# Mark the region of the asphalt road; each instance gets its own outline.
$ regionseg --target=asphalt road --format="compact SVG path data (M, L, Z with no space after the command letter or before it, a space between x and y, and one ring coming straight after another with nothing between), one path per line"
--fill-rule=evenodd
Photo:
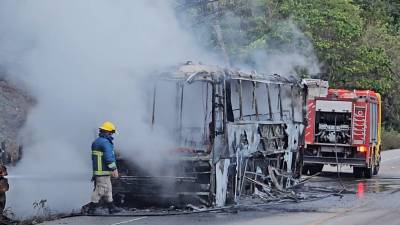
M344 225L357 224L370 225L383 224L387 225L396 224L400 224L400 150L393 150L382 153L382 165L379 175L368 180L364 179L353 179L351 168L341 168L341 183L337 177L336 167L326 167L321 175L313 179L307 185L311 186L330 187L334 187L339 189L343 184L348 193L341 196L332 196L320 200L297 203L289 203L269 205L250 209L240 209L233 212L216 213L215 212L174 216L147 216L125 217L90 217L86 216L63 219L44 223L46 225L84 224L115 225L123 224L140 225L164 224L183 225L191 224L196 225L222 225L226 224L239 225L262 225L266 224L289 225L330 225L336 224Z

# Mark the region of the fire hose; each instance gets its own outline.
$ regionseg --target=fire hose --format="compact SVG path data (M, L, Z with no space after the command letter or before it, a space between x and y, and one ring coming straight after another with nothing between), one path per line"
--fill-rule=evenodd
M336 113L334 118L335 126L334 130L335 136L335 142L334 149L336 161L336 165L338 178L339 182L343 189L342 190L340 193L346 190L347 190L341 178L340 173L342 171L339 171L339 163L337 149L337 139L336 134L337 136L336 130L337 122Z

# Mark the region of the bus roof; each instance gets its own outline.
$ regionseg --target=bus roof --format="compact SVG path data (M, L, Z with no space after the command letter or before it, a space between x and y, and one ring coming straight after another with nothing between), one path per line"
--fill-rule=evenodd
M293 76L286 77L277 74L269 75L261 74L254 71L245 71L237 69L230 69L217 66L210 65L194 64L188 61L188 63L175 67L160 74L163 78L171 80L184 80L190 83L194 81L201 81L218 82L225 79L242 80L246 80L265 83L284 84L300 84L301 80Z

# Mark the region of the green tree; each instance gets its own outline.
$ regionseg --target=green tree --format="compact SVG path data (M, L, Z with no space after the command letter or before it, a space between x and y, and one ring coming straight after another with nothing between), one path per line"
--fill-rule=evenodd
M254 67L258 63L253 53L260 52L269 56L263 63L267 62L274 55L279 56L297 51L307 58L313 55L310 49L315 51L321 70L321 78L328 80L331 86L336 87L364 89L372 89L382 93L384 101L384 117L387 125L400 130L400 98L399 78L400 70L400 2L395 0L262 0L198 0L194 7L189 7L188 10L198 25L202 21L197 27L202 31L207 30L210 35L206 42L210 48L218 52L223 40L226 54L233 64L246 64ZM300 64L296 69L297 74L303 76L311 75L307 64ZM215 24L219 24L220 36L216 35Z

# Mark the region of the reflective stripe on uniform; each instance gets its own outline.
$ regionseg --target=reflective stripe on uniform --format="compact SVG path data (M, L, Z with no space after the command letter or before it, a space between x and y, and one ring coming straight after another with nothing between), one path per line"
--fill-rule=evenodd
M101 157L103 154L103 152L101 151L92 150L92 154L96 155Z
M111 175L111 171L104 171L100 170L98 171L94 171L93 174L96 175L100 176L105 175Z
M92 172L95 175L109 175L112 173L109 171L103 171L102 166L102 160L103 152L94 150L92 150L92 154L96 156L97 160L97 170Z
M95 171L95 173L98 172L103 172L102 167L102 160L103 152L99 151L97 151L93 150L92 153L94 155L97 157L97 171Z

